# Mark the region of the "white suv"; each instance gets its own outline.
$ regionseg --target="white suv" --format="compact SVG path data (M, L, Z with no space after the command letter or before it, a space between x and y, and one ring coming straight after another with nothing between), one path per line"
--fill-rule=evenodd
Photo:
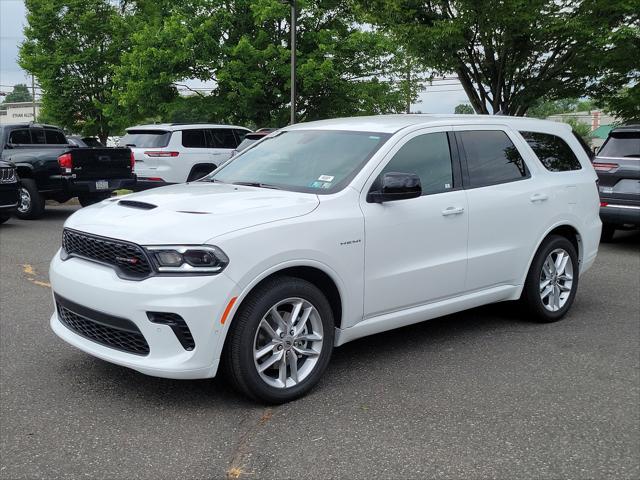
M50 326L62 339L96 357L152 375L181 379L213 377L221 364L239 390L266 402L283 402L304 394L318 381L329 361L333 348L351 340L493 302L520 300L532 318L548 323L564 317L575 298L579 277L592 265L597 253L601 227L596 177L588 157L566 124L528 119L503 117L402 115L340 119L295 125L271 134L200 181L109 199L73 214L65 224L61 249L52 259L50 274L55 304Z
M250 130L243 127L211 124L175 124L163 124L141 125L127 129L126 135L119 140L119 145L130 147L135 157L135 172L138 178L137 189L145 189L170 184L187 182L199 179L211 172L232 156L234 151Z

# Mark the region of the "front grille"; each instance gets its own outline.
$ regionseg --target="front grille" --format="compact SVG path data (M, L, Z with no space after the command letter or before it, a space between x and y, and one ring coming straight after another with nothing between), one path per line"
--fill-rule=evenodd
M129 320L119 317L115 317L83 307L60 297L56 295L56 304L59 320L69 329L82 336L99 344L132 354L145 355L149 354L149 345L137 326Z
M11 167L7 167L3 168L0 168L0 183L14 183L17 181L15 173L15 168Z
M109 265L114 267L121 277L132 279L140 279L148 277L153 272L150 263L142 247L134 244L118 240L86 234L72 230L67 229L63 230L62 246L67 255L80 257L100 263Z
M167 312L147 312L147 316L151 322L170 326L179 341L185 350L190 351L195 348L195 342L188 326L182 317L178 314Z

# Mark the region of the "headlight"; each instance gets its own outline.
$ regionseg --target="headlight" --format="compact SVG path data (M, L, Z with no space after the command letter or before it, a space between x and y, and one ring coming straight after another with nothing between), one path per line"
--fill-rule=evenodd
M217 247L213 246L182 246L170 245L168 246L149 246L143 247L148 251L150 256L153 260L156 270L160 273L206 274L216 274L222 271L228 265L229 260L225 253Z

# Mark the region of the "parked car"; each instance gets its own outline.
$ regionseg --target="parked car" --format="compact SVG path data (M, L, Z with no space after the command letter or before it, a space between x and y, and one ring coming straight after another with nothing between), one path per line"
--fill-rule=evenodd
M600 206L600 214L603 224L602 241L611 241L616 229L640 227L640 125L628 125L614 128L609 134L608 138L599 150L593 164L599 178Z
M250 130L242 127L225 125L205 124L185 124L174 123L166 124L141 125L127 129L126 135L120 139L119 145L131 147L135 158L135 171L138 177L137 189L141 190L171 184L188 182L202 178L231 157L232 152Z
M50 199L63 203L74 197L78 197L80 204L85 206L109 197L114 190L133 187L136 181L133 172L133 158L129 148L77 148L69 144L62 130L54 126L31 123L4 125L0 127L0 145L1 159L12 162L16 167L20 183L20 201L16 214L21 219L34 219L41 216L45 208L45 200Z
M505 117L397 115L329 120L288 126L243 153L201 180L112 199L74 213L65 224L61 248L51 262L50 277L56 306L50 322L55 333L67 342L99 358L155 376L184 379L214 377L221 365L238 389L262 401L278 403L298 397L314 386L326 368L334 348L351 340L493 302L520 300L533 318L544 323L562 319L574 301L579 279L595 260L601 231L596 175L587 156L567 124L530 119Z
M83 137L75 135L71 135L66 137L70 145L85 148L103 148L104 146L97 137Z
M0 161L0 224L6 222L17 209L19 196L19 190L17 177L15 167L8 162Z

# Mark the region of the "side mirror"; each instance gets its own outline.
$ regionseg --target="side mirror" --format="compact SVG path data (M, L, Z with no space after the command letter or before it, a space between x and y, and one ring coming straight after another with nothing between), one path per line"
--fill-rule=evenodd
M389 172L383 175L381 179L376 180L373 185L367 196L367 202L372 203L381 203L391 201L402 200L420 197L422 194L421 182L418 175L411 173Z

